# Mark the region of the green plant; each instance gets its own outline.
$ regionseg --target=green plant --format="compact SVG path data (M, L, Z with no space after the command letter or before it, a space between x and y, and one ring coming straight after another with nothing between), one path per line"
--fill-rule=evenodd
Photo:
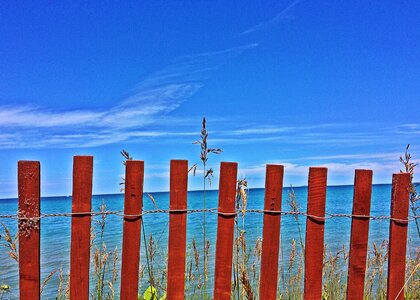
M61 265L59 272L59 287L58 285L56 300L66 300L70 299L70 288L69 283L70 275L68 274L65 275L63 269Z
M323 273L323 286L322 299L328 300L329 299L344 299L346 290L346 281L345 281L347 273L348 257L348 252L343 245L341 249L334 253L325 246L324 256Z
M405 299L420 299L420 247L417 247L415 256L408 258L407 262L407 266L405 288L405 293L404 295Z
M301 248L297 247L296 239L292 239L291 249L289 259L287 270L287 275L283 276L283 294L280 290L278 293L280 295L280 299L303 299L303 281L304 259L304 253Z
M368 253L367 264L367 268L365 284L365 299L386 299L386 279L385 272L386 264L388 260L388 241L384 240L379 245L373 241L371 248Z
M4 295L10 292L11 287L9 286L11 285L5 284L1 284L0 287L0 300L3 299Z

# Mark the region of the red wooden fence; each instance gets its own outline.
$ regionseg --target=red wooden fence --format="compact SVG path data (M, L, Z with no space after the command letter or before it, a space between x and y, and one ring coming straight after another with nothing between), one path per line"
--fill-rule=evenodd
M19 269L20 299L40 299L40 162L18 161L19 221ZM73 183L70 276L70 299L89 299L89 268L93 156L74 156ZM140 239L144 170L144 163L140 161L127 161L126 165L121 282L120 299L137 299L139 279ZM184 160L173 160L170 166L170 211L168 254L167 295L168 299L184 299L185 271L188 162ZM327 168L310 168L308 182L308 204L306 226L305 269L304 289L305 299L321 299L327 174ZM229 299L231 294L232 268L237 170L237 163L222 162L220 170L218 220L215 262L214 299ZM281 206L284 168L280 165L268 165L266 172L266 184L264 204L264 220L260 285L260 299L275 299L277 291ZM356 170L352 218L347 299L363 299L363 292L365 276L372 183L372 170ZM405 172L393 175L391 210L388 277L387 289L388 299L403 299L407 233L410 175Z
M19 219L19 272L20 299L40 299L40 221L32 218L40 217L40 163L33 161L20 161L18 164L18 199Z
M280 211L281 209L283 182L283 177L284 167L280 165L267 165L266 172L266 176L264 206L264 225L262 247L260 283L260 299L275 299L277 291L278 268L280 237L280 214L271 212L269 211Z
M410 174L406 173L394 174L392 184L391 217L400 220L391 220L390 229L389 251L388 255L389 257L387 291L388 299L404 299L404 291L400 289L404 285L405 279L405 271L406 255L407 233L408 224L405 220L407 221L409 204L408 202L410 186Z
M219 193L218 224L217 229L216 252L215 271L214 294L214 299L230 299L231 289L232 267L233 248L234 228L235 206L237 167L237 163L230 163L222 162L220 170Z
M363 299L364 291L364 286L366 267L367 254L368 244L369 218L363 217L364 216L370 215L370 209L372 186L372 170L356 170L355 175L354 186L353 215L358 216L352 218L351 233L351 241L349 253L349 266L347 286L347 299Z
M93 156L75 156L73 163L73 182L72 205L72 212L77 214L72 217L71 234L70 281L70 295L71 299L89 300L89 273L90 251L90 239L91 217L89 213L91 210L92 186L93 160Z
M168 263L167 286L167 299L184 299L185 268L186 254L186 220L187 198L188 170L188 161L184 160L176 160L171 161L170 172L170 210L173 210L170 214L170 216L168 250Z
M144 161L139 161L130 160L126 162L125 184L124 205L123 241L122 248L122 259L121 278L120 299L136 299L138 292L140 252L140 243L141 217L139 216L142 212L143 191L144 169Z
M308 205L307 210L308 214L306 224L305 258L305 268L304 291L305 299L321 299L322 291L322 276L324 241L324 226L325 220L323 219L325 215L327 177L327 168L315 168L313 167L309 169L308 190Z

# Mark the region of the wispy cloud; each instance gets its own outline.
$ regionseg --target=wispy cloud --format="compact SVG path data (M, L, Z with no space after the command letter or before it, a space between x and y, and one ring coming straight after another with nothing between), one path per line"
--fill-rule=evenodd
M89 125L90 126L94 126L98 124L97 121L105 114L100 112L86 111L77 111L61 112L48 110L33 106L28 105L26 106L20 106L16 107L10 106L0 106L0 127L19 127L23 128L28 127L36 127L40 128L45 127L59 127L72 125L83 126Z
M353 184L354 173L356 169L368 169L373 171L373 179L374 183L379 183L390 182L393 173L398 173L401 168L401 165L396 158L394 161L382 162L370 162L366 161L358 162L350 162L346 163L342 162L338 163L326 163L314 165L290 163L291 162L282 162L274 161L269 163L279 164L284 165L285 175L286 176L285 185L293 184L294 185L307 185L307 178L310 166L325 167L328 169L328 184ZM257 164L259 165L249 166L239 169L239 177L248 178L257 185L263 185L263 180L265 175L266 165L264 164Z
M420 135L420 124L414 123L410 123L412 124L403 124L397 127L396 132L403 135L412 134Z
M384 142L384 134L378 134L377 131L366 132L359 128L357 124L319 124L308 126L290 126L286 127L278 126L272 126L251 128L239 129L227 131L216 131L213 135L212 142L216 142L226 144L249 144L257 142L261 143L268 142L280 142L286 144L309 144L313 145L318 144L328 145L351 144L359 144Z
M295 6L301 2L300 0L296 0L288 5L288 6L281 11L273 18L267 21L262 22L246 30L241 34L243 35L248 34L267 29L276 25L281 21L285 19L293 17L288 13L295 7Z
M132 137L166 135L172 134L167 132L141 132L140 129L179 107L186 100L196 93L213 73L230 59L240 54L247 49L257 46L257 44L249 44L244 46L232 48L220 51L203 53L181 57L177 59L171 64L147 77L134 88L131 94L116 105L106 110L80 110L62 111L29 105L21 106L4 105L0 107L0 128L3 132L0 136L0 145L4 148L40 147L51 146L63 148L68 147L91 147L124 141Z
M287 133L299 131L318 129L327 128L339 128L349 126L349 124L341 124L328 123L324 124L309 125L293 126L261 126L261 125L253 127L248 127L246 128L227 131L218 132L219 134L228 136L232 136L241 135L239 136L250 135L256 136L261 135L267 135L281 133Z
M334 160L338 159L355 160L364 160L368 159L383 160L390 160L395 161L402 153L393 152L391 153L371 153L349 154L330 155L310 156L302 158L300 159L302 160Z

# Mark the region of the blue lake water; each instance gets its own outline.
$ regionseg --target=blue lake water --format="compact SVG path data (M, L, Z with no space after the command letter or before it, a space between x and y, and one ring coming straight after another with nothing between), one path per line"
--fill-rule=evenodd
M52 271L62 268L65 274L69 272L71 219L67 217L50 217L41 220L41 281ZM143 216L146 236L152 234L158 246L158 253L163 259L154 263L155 270L162 272L165 267L164 259L167 252L168 228L168 214L154 214ZM346 218L326 219L325 236L325 243L332 249L338 249L344 245L348 248L350 236L350 228L351 220ZM327 188L327 198L326 211L332 213L352 213L353 186L332 186ZM5 248L1 245L0 258L0 283L5 283L11 286L10 300L18 296L18 268L17 263L8 257ZM279 261L287 264L292 239L299 239L298 227L293 216L282 216L281 225L281 247L282 253ZM391 185L374 185L372 193L371 215L390 215ZM122 232L122 218L111 214L107 219L104 236L104 240L108 249L118 249L118 256L121 257ZM187 223L187 260L191 260L192 254L191 239L195 238L199 248L202 247L202 213L188 214ZM245 217L245 226L247 242L252 247L257 239L262 236L263 214L249 213ZM53 213L71 212L71 197L50 197L41 199L41 211L46 214ZM113 194L111 195L93 195L92 206L96 211L103 201L106 205L108 210L123 210L123 194ZM209 277L213 277L217 215L207 213L207 237L210 241ZM380 242L388 239L389 227L389 221L372 220L370 224L369 242ZM263 209L264 189L250 189L248 195L248 209ZM42 299L56 299L58 284L58 271L44 288ZM0 199L0 214L15 214L17 210L17 199ZM188 192L188 208L202 208L203 193L199 191ZM412 251L420 245L419 239L415 230L415 225L412 221L409 226L409 236L408 251ZM301 210L306 211L307 187L295 187L294 189ZM152 194L159 208L167 209L169 205L169 193L163 192ZM216 208L218 191L207 191L207 208ZM3 218L2 222L15 234L17 229L17 221ZM287 193L289 189L284 188L282 210L290 210L287 203ZM149 198L145 194L144 201L144 209L149 210L155 208ZM300 226L304 236L305 222L305 217L299 217ZM145 264L145 256L144 247L142 243L141 254L141 264ZM142 291L148 286L145 278L140 286ZM116 294L119 294L119 280L116 282ZM97 223L93 217L92 227ZM91 288L94 283L91 275ZM0 243L4 242L3 238Z

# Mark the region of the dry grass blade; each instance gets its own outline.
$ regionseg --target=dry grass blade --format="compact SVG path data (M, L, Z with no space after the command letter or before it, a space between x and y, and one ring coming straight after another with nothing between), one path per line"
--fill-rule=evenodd
M118 274L117 267L118 254L117 247L115 247L113 254L113 260L112 275L111 280L108 280L107 283L108 287L108 291L106 299L115 299L115 290L114 285L116 282Z
M124 158L125 160L123 161L123 165L126 165L126 161L129 160L133 160L133 156L132 158L129 153L125 150L124 149L120 152L121 154ZM120 192L123 192L125 187L125 178L122 178L122 183L121 181L119 185L122 185L121 189L120 187Z
M40 289L40 293L42 296L42 293L46 285L50 280L52 277L57 271L58 270L53 270L53 271L49 273L49 274L45 279L42 284Z
M127 151L123 149L121 152L120 152L123 157L127 160L133 160L133 159ZM124 162L123 162L124 164L126 163Z
M110 300L115 298L115 291L113 283L109 281L107 281L107 283L109 291L107 296L107 300L109 299Z
M57 296L56 299L60 300L62 298L62 294L64 279L63 269L61 265L59 275L59 284L57 292Z
M206 281L208 278L208 265L209 257L210 241L208 240L206 240L206 245L204 254L205 258L204 271L204 277Z
M207 154L211 153L216 154L220 154L224 151L220 148L208 148L207 150Z
M289 263L288 270L290 271L293 267L295 262L296 254L296 243L295 239L292 239L292 246L289 258Z
M117 247L115 247L113 255L113 261L112 278L112 282L115 282L117 279L118 274L117 267L118 254Z
M144 276L145 266L146 265L142 264L139 269L139 283L140 281L141 283Z
M210 186L211 186L213 177L213 173L214 173L212 168L208 169L205 173L205 178L207 178Z
M247 300L252 300L255 298L253 293L251 284L249 280L248 275L245 268L243 268L241 272L240 280L243 288L243 292Z
M67 281L65 293L65 299L67 299L65 300L70 299L70 276L68 273L67 277Z
M195 266L197 270L198 272L199 270L199 251L197 249L196 243L194 238L192 239L193 253L194 251Z
M6 225L4 223L0 223L2 226L4 230L4 234L0 236L1 239L3 237L6 243L2 244L8 249L7 253L9 256L11 258L17 262L18 262L18 254L17 249L18 237L18 232L13 239L10 232Z
M193 176L197 175L196 174L197 166L197 164L195 164L189 168L188 172L189 174L192 170L193 172Z
M420 262L418 263L417 263L411 273L410 273L403 286L400 290L396 297L395 296L396 300L404 290L408 283L410 281L414 274L416 274L418 268L420 268Z
M154 195L152 195L149 193L147 193L148 198L152 201L153 204L155 209L159 209L158 208L156 201L153 196Z
M237 204L236 202L237 209L240 209L242 214L242 216L244 216L246 211L247 205L247 190L248 183L246 179L245 178L237 181L237 185L236 198Z
M254 250L254 257L255 257L259 260L261 259L262 253L262 238L260 237L256 240Z
M122 186L120 189L120 192L123 192L125 189L125 179L123 176L121 179L122 181L118 184Z
M420 198L419 194L418 194L416 189L417 185L413 183L414 177L415 169L418 165L418 163L414 163L410 160L412 160L411 154L408 152L410 145L409 143L406 148L404 153L404 157L400 156L400 162L404 165L405 169L404 171L410 174L410 181L411 179L410 188L410 194L409 198L410 204L410 208L414 216L418 216L418 213L419 207L417 204L417 202ZM420 225L418 220L416 217L415 222L417 231L419 238L420 236ZM399 172L403 172L402 170Z

